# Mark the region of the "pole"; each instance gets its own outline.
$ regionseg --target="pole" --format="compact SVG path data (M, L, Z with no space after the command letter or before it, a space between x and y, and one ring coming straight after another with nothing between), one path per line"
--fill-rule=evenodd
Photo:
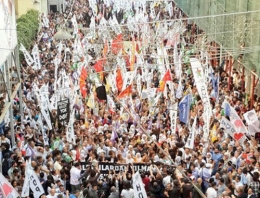
M254 101L254 97L255 83L255 75L251 74L252 78L251 85L251 89L250 104L250 109L253 109Z
M231 85L232 82L231 81L232 67L234 63L234 60L232 63L232 58L233 57L229 56L229 60L228 73L229 76L228 81L228 88L230 91Z
M19 53L18 44L15 49L14 55L14 59L17 70L18 80L21 84L20 85L18 94L19 96L19 107L20 113L21 123L23 120L23 100L22 95L23 97L22 89L23 89L22 85L21 74L21 66L19 58Z
M12 100L13 100L11 96L12 94L12 86L10 81L10 77L11 78L9 65L12 63L12 58L10 54L7 60L4 65L5 67L5 73L7 90L8 96L9 94L8 101L12 104L9 107L9 115L10 121L11 137L11 141L13 147L15 144L14 126L13 113L13 109Z
M245 66L244 68L242 64L242 91L244 91L245 87Z

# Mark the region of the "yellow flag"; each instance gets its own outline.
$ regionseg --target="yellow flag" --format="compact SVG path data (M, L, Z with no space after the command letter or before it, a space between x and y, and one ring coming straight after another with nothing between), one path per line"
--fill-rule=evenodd
M92 91L88 100L87 105L87 106L93 109L94 109L95 105L95 101L93 92Z

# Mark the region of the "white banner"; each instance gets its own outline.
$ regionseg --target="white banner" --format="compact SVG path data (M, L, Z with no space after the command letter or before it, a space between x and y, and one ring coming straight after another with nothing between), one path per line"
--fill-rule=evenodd
M177 113L178 103L175 103L172 108L171 110L170 108L170 113L171 127L171 133L174 134L176 133L176 127Z
M208 138L209 132L209 128L211 115L210 100L208 94L207 87L203 70L202 66L199 60L195 58L191 58L190 61L191 66L195 82L196 86L197 89L203 103L204 109L204 122L205 120L204 129L204 135L203 137L206 141Z
M31 66L34 62L28 51L27 51L23 45L24 44L21 44L20 49L20 51L22 51L24 55L26 61L29 66Z
M134 198L147 198L147 195L145 190L144 185L142 181L141 177L139 173L139 171L137 171L133 176L133 184L134 194Z
M27 173L29 176L29 184L30 188L33 192L33 197L38 198L45 193L41 184L38 177L34 171L33 170L29 170Z
M185 148L193 149L194 147L194 142L196 130L197 116L196 116L193 123L191 131L185 145Z
M71 143L75 144L75 136L73 124L74 122L74 120L75 108L72 112L71 116L70 114L70 119L68 125L66 133L66 138L68 142L73 142Z
M25 178L22 190L21 197L28 197L29 195L30 186L29 181L29 175L28 173L30 164L28 164L32 162L28 161L30 162L26 161Z
M38 46L39 45L35 44L32 50L32 54L34 61L34 65L35 63L34 67L38 70L42 69L41 68L41 64L39 54Z

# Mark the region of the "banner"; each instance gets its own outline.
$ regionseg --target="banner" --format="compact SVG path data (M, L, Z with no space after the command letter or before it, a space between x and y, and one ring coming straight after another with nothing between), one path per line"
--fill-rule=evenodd
M197 116L196 116L193 123L191 132L190 133L185 145L185 148L193 149L194 147L194 142L196 130Z
M35 44L32 50L32 54L34 61L34 65L35 63L34 67L38 70L42 69L41 68L41 65L39 53L38 46L39 45Z
M45 193L41 184L38 177L34 171L33 170L29 170L27 173L29 176L29 184L30 188L33 192L33 196L36 198L38 198Z
M69 99L65 99L65 100L58 101L57 104L57 108L58 122L64 125L65 124L69 122L70 114L69 115L70 111L69 113L70 110Z
M176 126L177 122L176 124L177 116L177 111L178 105L179 104L175 103L172 108L171 110L170 108L170 113L171 127L171 133L174 134L175 134L176 130Z
M208 94L207 85L206 83L202 65L201 64L198 59L194 58L190 58L190 62L194 78L196 86L197 89L203 103L204 109L204 122L205 120L204 128L204 132L203 137L206 141L208 138L209 133L210 119L212 114L211 111L210 100Z
M100 173L104 175L109 173L110 170L114 170L116 172L114 173L124 172L127 168L128 170L128 164L119 164L107 162L100 162L98 163L99 167ZM156 163L133 163L133 167L135 172L140 171L150 171L150 165ZM81 168L82 170L86 170L87 166L91 166L91 163L89 162L81 162ZM165 165L169 170L174 171L175 168L173 166Z
M203 103L204 107L210 107L210 100L208 95L207 86L205 80L205 78L202 66L198 59L192 58L191 57L190 62L193 73L194 78L197 89Z
M27 51L23 45L24 44L21 44L20 49L20 51L22 51L24 55L25 61L26 59L26 62L30 67L34 62L28 51Z
M133 184L134 194L134 198L147 198L147 195L145 190L144 185L142 181L142 179L138 170L133 176Z
M19 194L17 192L4 176L0 173L0 197L7 198L15 198L19 197Z

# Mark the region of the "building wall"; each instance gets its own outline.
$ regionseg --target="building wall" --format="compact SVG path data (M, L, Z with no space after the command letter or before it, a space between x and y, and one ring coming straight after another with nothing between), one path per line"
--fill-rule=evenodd
M260 19L260 0L175 0L175 2L189 17L208 16L212 17L203 17L194 20L197 25L206 32L209 38L215 41L225 49L232 53L232 54L235 59L241 54L243 54L243 63L246 67L256 71L260 76L260 69L259 65L260 61L260 50L258 49L260 45L260 33L259 35ZM233 14L231 13L246 12L250 11L258 11L256 12L247 13L241 14ZM244 52L242 47L240 46L244 45ZM223 14L227 14L224 17ZM217 17L213 17L214 15Z
M46 14L48 13L47 0L16 0L15 1L16 14L18 17L26 13L28 10L33 9L37 10L41 13L45 13ZM35 1L39 2L37 3L35 3Z

